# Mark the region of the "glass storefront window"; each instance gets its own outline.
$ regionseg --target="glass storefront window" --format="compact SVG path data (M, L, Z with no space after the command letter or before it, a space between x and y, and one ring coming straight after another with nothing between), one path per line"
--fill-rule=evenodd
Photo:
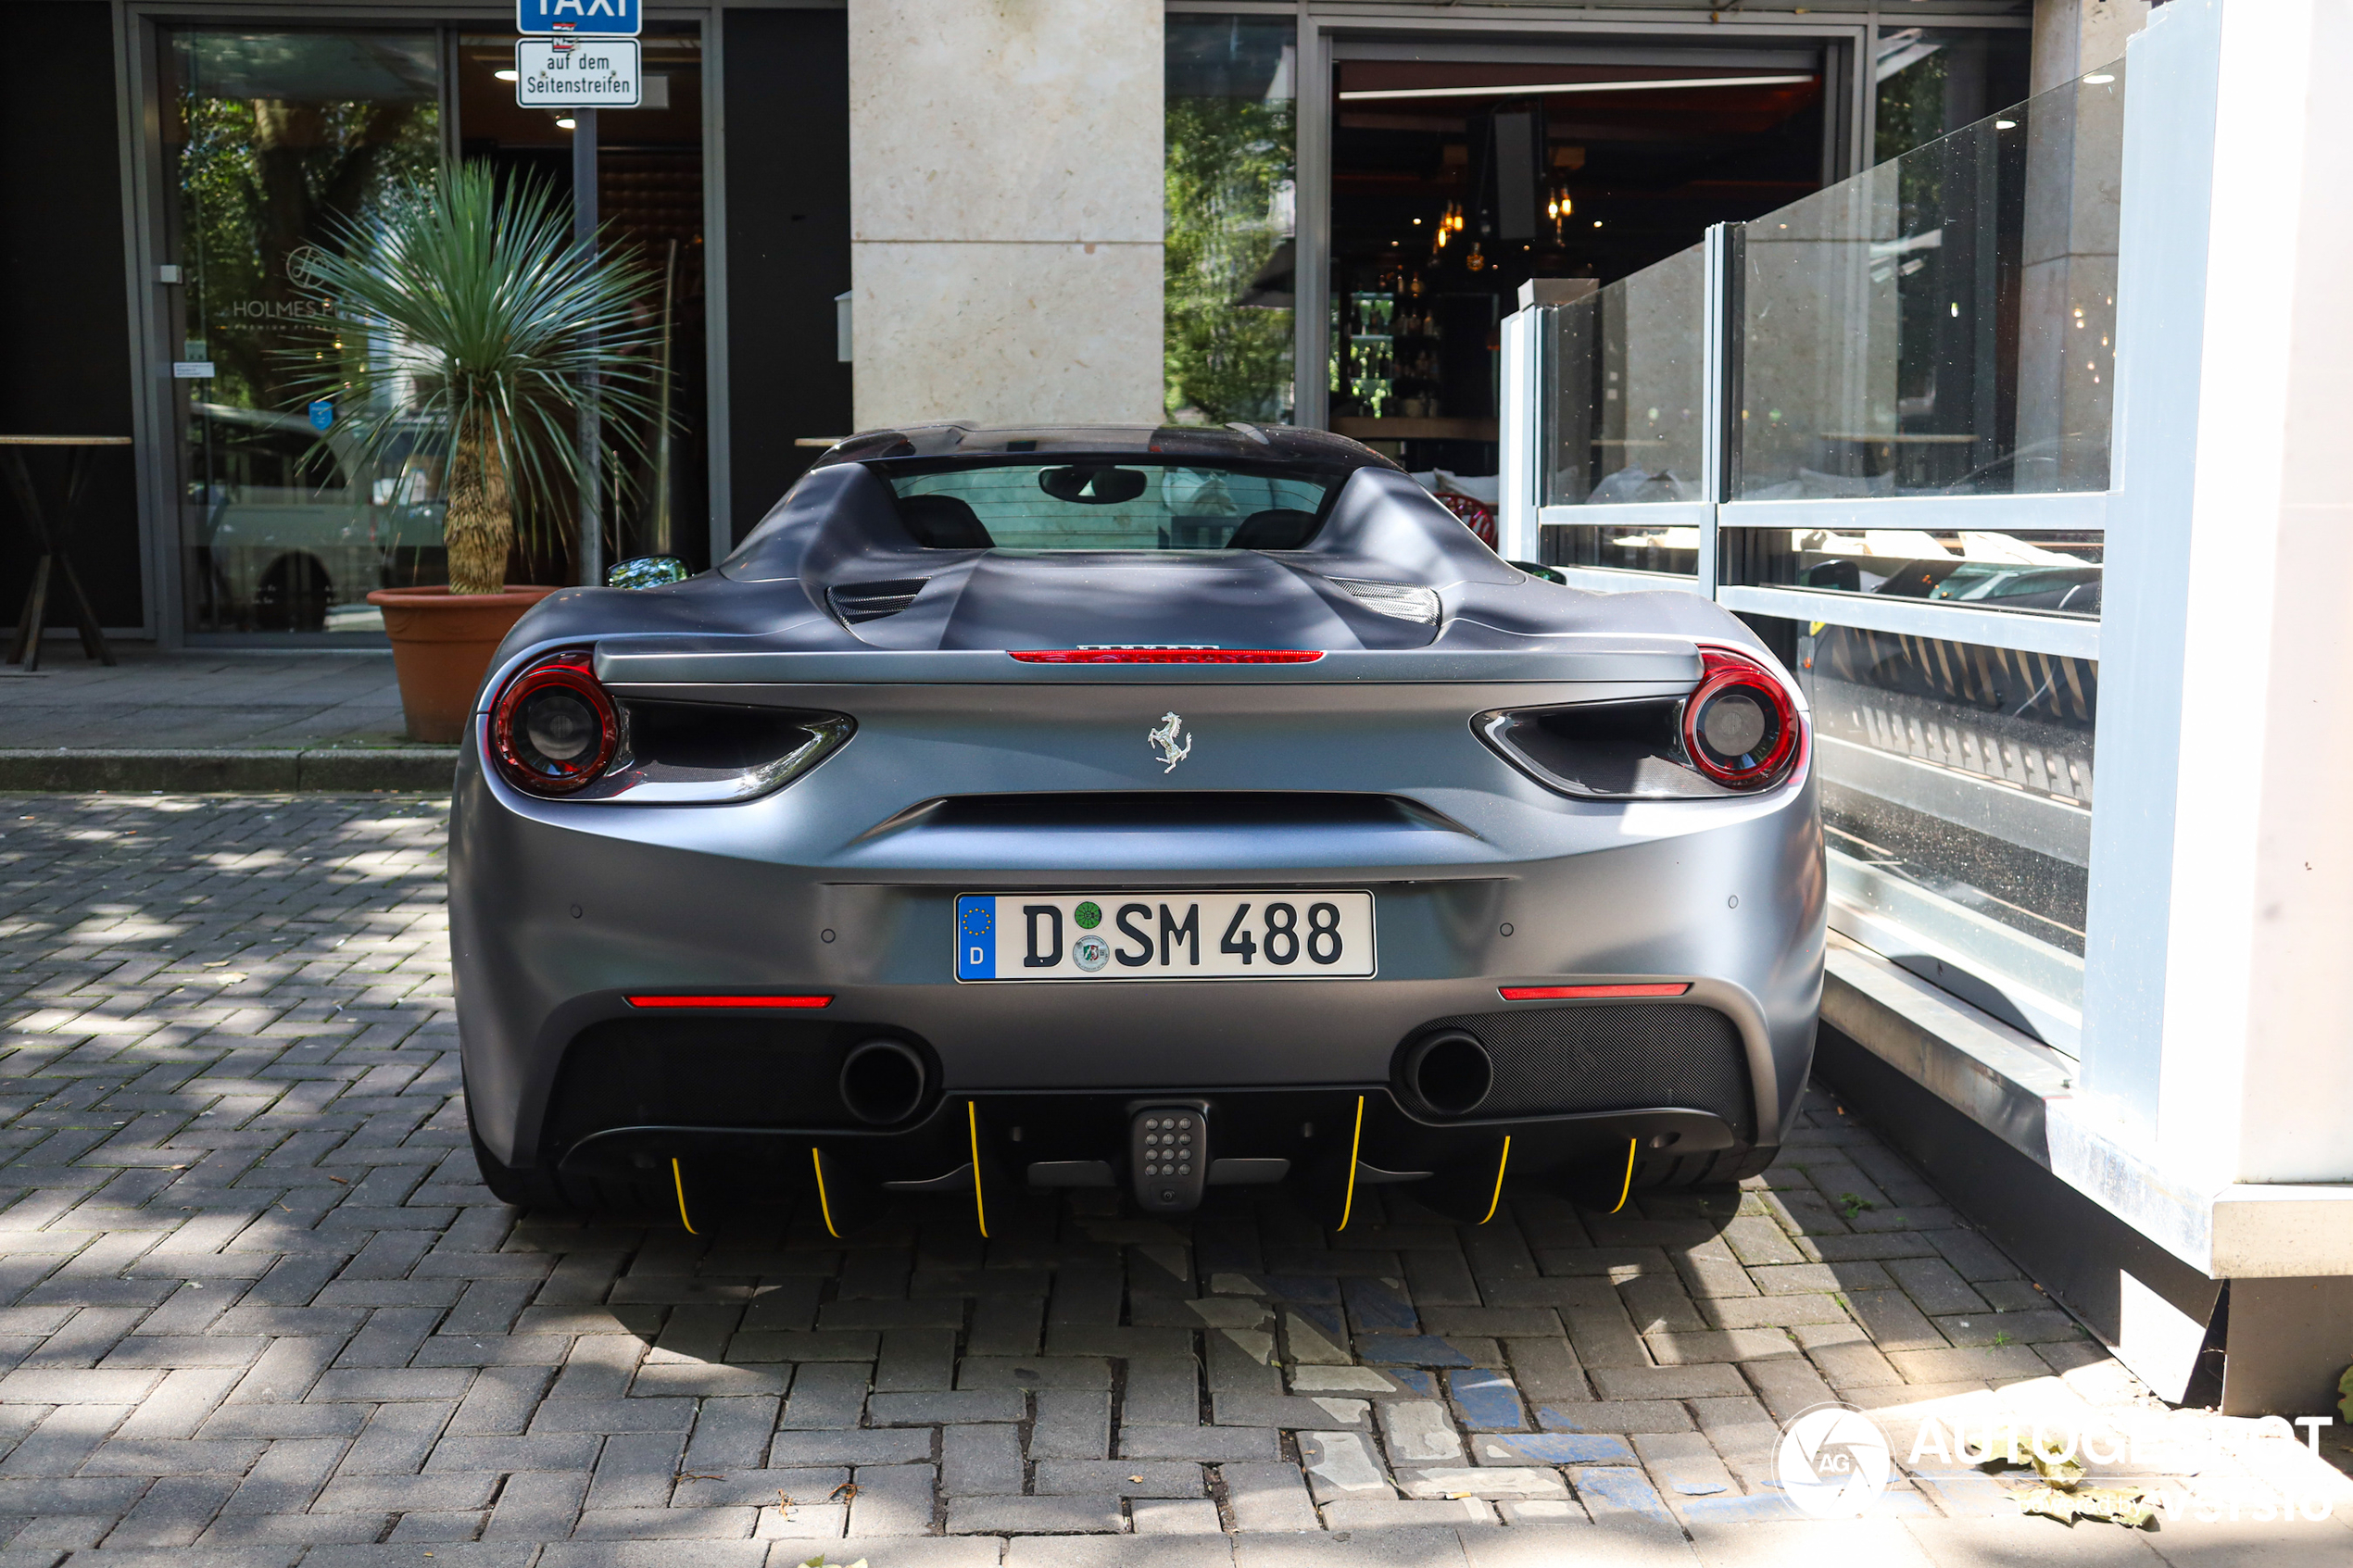
M2113 385L2117 201L2120 180L2122 67L2107 68L1904 153L1901 157L1743 227L1735 499L1749 500L2106 490Z
M361 220L436 168L443 155L440 59L436 33L427 30L327 33L205 29L172 32L163 56L168 257L184 269L171 332L182 455L181 526L187 625L191 631L369 631L382 627L364 595L389 582L442 582L440 432L422 427L388 459L364 466L336 436L346 414L328 400L293 408L288 354L304 348L320 307L304 292L306 255L333 242L336 223ZM402 345L385 342L332 347L396 360Z
M1793 586L1826 592L1961 603L1976 608L2035 611L2097 620L2101 606L2104 535L2098 532L1985 531L1938 529L1748 529L1726 530L1719 538L1724 581L1766 585Z
M1702 246L1692 247L1583 297L1553 308L1543 374L1552 384L1546 405L1555 412L1546 431L1544 501L1549 505L1670 502L1703 499L1703 369L1705 270Z
M1173 13L1166 20L1164 344L1165 404L1170 420L1182 423L1290 422L1295 406L1293 360L1296 25L1289 19Z
M1794 627L1797 673L1812 707L1836 928L2051 1044L2073 1049L2081 1013L2098 671L2095 661L1815 623Z
M1541 531L1541 564L1552 566L1586 566L1695 577L1701 530L1696 526L1544 524Z
M1946 29L1907 27L1881 29L1876 50L1872 163L1884 163L2030 96L2032 34L2029 29Z

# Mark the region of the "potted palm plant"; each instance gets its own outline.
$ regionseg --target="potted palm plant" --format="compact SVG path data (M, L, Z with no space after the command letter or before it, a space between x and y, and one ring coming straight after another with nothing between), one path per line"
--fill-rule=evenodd
M344 223L309 263L306 283L321 305L320 333L299 355L299 397L340 425L362 472L384 470L421 426L439 431L446 456L447 586L380 589L367 596L384 615L412 740L456 741L495 648L525 609L556 588L506 583L519 513L542 536L584 476L580 408L594 396L610 442L633 449L647 420L661 417L651 394L658 333L651 274L631 258L576 244L568 207L544 180L504 179L478 163L458 165L365 219Z

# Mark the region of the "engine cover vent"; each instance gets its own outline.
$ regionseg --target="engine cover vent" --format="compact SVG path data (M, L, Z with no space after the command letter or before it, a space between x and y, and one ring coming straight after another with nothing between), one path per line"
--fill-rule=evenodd
M930 579L917 578L837 585L827 589L827 599L833 610L848 625L893 616L908 608Z

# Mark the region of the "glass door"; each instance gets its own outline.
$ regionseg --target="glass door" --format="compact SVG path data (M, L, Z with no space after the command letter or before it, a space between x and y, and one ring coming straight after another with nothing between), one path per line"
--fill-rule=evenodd
M296 380L303 359L346 350L322 333L318 303L305 291L307 258L336 244L338 225L364 220L438 166L445 146L439 33L433 28L329 32L195 27L167 32L161 54L165 261L182 270L169 331L177 440L178 533L186 630L197 633L381 632L366 593L392 583L443 581L440 433L420 423L411 440L370 465L337 438L350 413L326 398L296 406ZM367 344L369 356L397 357L399 344Z

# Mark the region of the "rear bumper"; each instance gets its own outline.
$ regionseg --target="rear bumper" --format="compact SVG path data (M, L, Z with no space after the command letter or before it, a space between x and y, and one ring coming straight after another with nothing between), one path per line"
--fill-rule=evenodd
M1820 983L1824 889L1812 783L1730 809L1568 808L1496 762L1485 795L1432 800L1458 820L1479 809L1478 834L1419 833L1408 859L1375 842L1322 857L1270 834L1260 859L1164 853L1158 844L1085 852L1090 873L974 859L864 860L862 842L809 826L830 813L863 827L898 803L844 801L850 751L777 796L736 808L598 811L522 800L461 760L451 843L452 936L466 1085L476 1129L495 1158L516 1168L656 1165L696 1149L758 1166L808 1161L813 1147L879 1181L927 1181L952 1168L968 1103L1005 1146L990 1158L1015 1181L1038 1162L1119 1160L1128 1104L1178 1098L1217 1102L1221 1155L1289 1161L1296 1173L1338 1163L1326 1127L1364 1094L1378 1146L1365 1162L1406 1171L1490 1160L1508 1133L1515 1170L1579 1162L1669 1131L1682 1152L1778 1142L1809 1065ZM955 895L992 889L1185 888L1366 889L1376 897L1379 975L1349 981L960 984L953 979ZM1559 1021L1521 1043L1520 1094L1457 1120L1410 1109L1398 1079L1403 1052L1445 1021L1541 1016ZM844 1053L874 1036L909 1043L928 1066L923 1110L907 1124L868 1129L844 1111L831 1086ZM808 991L832 997L812 1014L645 1013L627 997L661 991ZM1670 1002L1508 1004L1499 987L1570 982L1674 982L1689 988ZM1731 1064L1702 1093L1683 1060L1662 1057L1667 1009L1717 1021L1698 1060Z

